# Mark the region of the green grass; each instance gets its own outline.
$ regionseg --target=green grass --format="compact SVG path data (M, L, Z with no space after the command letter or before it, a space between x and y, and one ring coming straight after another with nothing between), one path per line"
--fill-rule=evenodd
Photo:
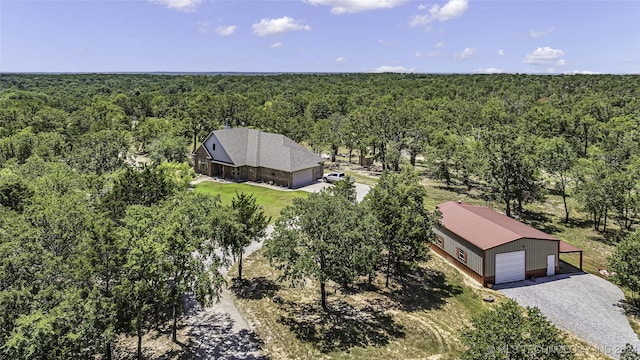
M246 184L238 183L229 183L201 182L195 186L195 191L216 195L219 195L223 204L231 204L231 200L235 196L236 192L241 192L253 194L256 199L257 204L262 205L266 215L271 217L273 223L280 215L280 211L287 205L291 204L292 200L297 197L306 197L309 193L302 191L284 191Z
M393 359L426 358L436 354L441 359L456 359L461 349L457 337L464 320L491 306L482 301L482 295L493 291L464 285L463 275L446 264L442 259L434 257L421 271L424 277L404 285L393 284L392 289L385 289L383 277L376 279L374 290L359 290L343 294L333 282L328 285L328 302L330 310L327 314L319 306L318 282L310 281L303 287L291 288L288 283L277 282L279 273L270 267L261 250L251 256L244 262L245 278L250 279L247 287L252 290L238 295L235 301L264 343L263 349L269 358L304 359L308 358L329 359ZM283 299L283 303L277 303L272 300L276 295Z
M385 288L382 275L375 280L373 290L363 286L356 290L344 293L333 282L327 285L329 312L325 313L319 306L318 282L308 280L303 287L290 287L289 283L277 281L279 272L270 267L261 250L251 255L244 263L244 272L247 282L243 290L237 293L235 300L237 306L255 330L259 338L264 341L263 350L269 358L282 359L458 359L463 348L458 339L462 328L473 316L506 300L500 293L479 286L435 253L428 262L420 267L420 277L413 276L406 284L392 283L391 289ZM573 337L568 336L568 343L586 351L575 359L607 359ZM497 300L493 304L485 302L481 298L490 294ZM283 301L274 302L274 296L280 297Z

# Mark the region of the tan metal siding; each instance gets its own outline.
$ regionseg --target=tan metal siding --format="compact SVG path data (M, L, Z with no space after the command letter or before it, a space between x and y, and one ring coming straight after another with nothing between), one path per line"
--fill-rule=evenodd
M534 239L521 239L486 250L485 254L486 268L486 272L485 277L490 277L495 276L495 255L501 253L525 250L525 270L529 272L542 269L546 271L547 263L547 255L556 255L556 266L558 266L558 241Z
M444 251L458 261L478 274L483 275L483 259L482 250L474 246L474 245L443 228L435 227L432 229L436 235L441 235L444 239ZM467 254L467 260L466 264L458 260L457 259L457 248L463 249Z

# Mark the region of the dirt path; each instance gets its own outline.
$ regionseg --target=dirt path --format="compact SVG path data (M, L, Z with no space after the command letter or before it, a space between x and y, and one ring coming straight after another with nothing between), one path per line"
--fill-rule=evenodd
M267 359L261 352L261 342L239 312L233 301L233 294L225 287L222 292L219 301L211 307L203 308L196 303L191 297L185 300L189 315L185 319L185 324L189 329L189 336L196 348L196 355L198 359ZM259 242L252 243L246 250L243 257L248 256L262 247L264 239ZM229 280L228 268L221 268L220 273ZM269 225L267 229L267 237L273 230L273 226Z

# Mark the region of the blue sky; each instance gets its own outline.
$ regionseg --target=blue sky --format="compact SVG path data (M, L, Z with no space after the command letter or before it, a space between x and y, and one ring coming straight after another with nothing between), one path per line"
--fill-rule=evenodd
M72 0L64 1L0 0L0 72L140 72L163 71L224 72L381 72L385 71L427 73L640 73L640 0L620 1L557 0L553 1L479 1L455 0L433 1L396 0Z

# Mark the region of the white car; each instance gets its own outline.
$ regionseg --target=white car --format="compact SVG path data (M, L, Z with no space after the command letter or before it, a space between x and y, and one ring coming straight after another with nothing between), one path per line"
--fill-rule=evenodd
M342 172L332 172L323 176L323 180L324 182L333 183L344 180L348 179L349 177Z

